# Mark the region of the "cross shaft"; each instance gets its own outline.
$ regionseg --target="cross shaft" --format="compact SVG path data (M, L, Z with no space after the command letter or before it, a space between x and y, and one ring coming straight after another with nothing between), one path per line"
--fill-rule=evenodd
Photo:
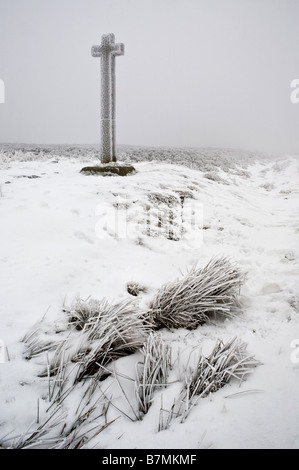
M115 39L114 34L110 33L102 36L100 46L96 45L92 47L91 52L92 57L101 57L101 155L102 163L108 163L112 161L116 161L115 134L115 57L118 56L124 55L124 44L120 43L115 44Z

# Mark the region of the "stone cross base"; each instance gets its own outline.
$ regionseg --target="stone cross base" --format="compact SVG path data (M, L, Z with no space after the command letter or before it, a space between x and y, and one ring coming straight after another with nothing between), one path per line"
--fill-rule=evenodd
M111 162L113 163L104 164L93 166L85 167L81 169L80 173L82 173L88 175L95 175L99 174L103 176L116 175L121 176L125 176L136 171L134 167L133 166L129 164L115 163Z

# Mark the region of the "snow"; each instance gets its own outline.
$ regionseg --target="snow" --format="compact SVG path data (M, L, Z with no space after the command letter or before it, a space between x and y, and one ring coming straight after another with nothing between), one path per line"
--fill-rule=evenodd
M297 156L273 157L217 150L213 154L203 150L196 161L196 152L186 152L185 166L183 159L184 151L136 151L132 160L137 172L126 177L81 175L79 170L89 162L96 163L96 151L74 147L70 150L60 148L49 151L16 150L3 145L0 154L1 283L0 316L1 363L0 368L0 445L9 445L8 437L22 435L36 419L38 402L41 421L49 405L47 401L47 378L37 377L46 361L43 354L26 361L24 354L25 345L21 340L33 325L44 317L43 328L48 329L63 318L62 308L77 297L116 300L132 299L126 288L128 282L137 282L148 288L139 294L140 308L145 308L162 283L180 278L191 265L203 266L215 255L228 255L247 275L241 291L242 312L238 317L203 325L195 330L162 330L163 337L172 347L172 368L167 387L156 393L151 407L142 420L136 421L126 398L134 405L134 378L139 352L116 361L110 368L119 374L117 381L113 375L100 383L101 389L113 398L108 419L117 419L87 445L103 449L294 448L299 448L299 365L293 359L291 342L299 338L299 257L298 244L299 222L298 215L299 199L298 182L299 160ZM261 362L241 384L233 380L221 389L198 402L184 423L174 419L168 429L158 432L162 399L164 409L169 409L180 392L184 371L192 352L200 349L208 356L218 338L226 341L235 336L247 343L247 352ZM163 218L169 220L170 209L165 200L179 201L183 193L186 212L182 220L179 203L173 204L174 232L167 238L169 224L163 224ZM63 404L68 423L82 392L79 386ZM124 160L129 158L131 149L127 149L119 156ZM149 216L153 232L147 233ZM151 162L146 160L149 153L154 156Z

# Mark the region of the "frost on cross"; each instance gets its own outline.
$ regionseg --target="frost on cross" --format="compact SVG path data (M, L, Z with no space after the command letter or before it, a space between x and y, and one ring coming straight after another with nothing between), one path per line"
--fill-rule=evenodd
M124 55L124 44L121 43L115 44L115 37L113 33L102 35L101 45L92 47L91 51L92 57L101 57L101 157L102 163L116 162L115 135L115 57L117 56Z

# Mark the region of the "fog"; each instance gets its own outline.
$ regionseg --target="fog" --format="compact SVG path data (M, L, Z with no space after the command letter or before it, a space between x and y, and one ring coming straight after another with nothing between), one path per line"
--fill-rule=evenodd
M116 41L125 44L125 55L116 59L116 144L188 147L226 147L280 153L299 153L299 105L291 102L291 82L299 77L299 0L31 0L0 0L0 79L5 83L5 103L0 104L0 142L50 144L64 143L93 144L100 142L100 60L91 56L91 45L100 44L102 34L114 32Z

